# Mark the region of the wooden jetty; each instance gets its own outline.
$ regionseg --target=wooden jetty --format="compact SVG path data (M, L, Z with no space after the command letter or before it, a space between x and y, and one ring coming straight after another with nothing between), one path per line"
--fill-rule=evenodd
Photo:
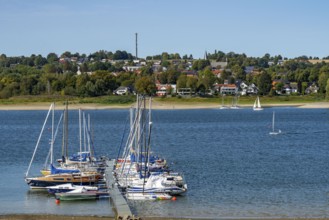
M128 205L126 200L118 187L116 183L115 178L113 175L115 160L108 160L107 163L107 167L105 171L106 184L109 190L110 194L110 199L112 203L115 206L113 207L115 214L115 218L118 219L142 219L135 216L134 217Z

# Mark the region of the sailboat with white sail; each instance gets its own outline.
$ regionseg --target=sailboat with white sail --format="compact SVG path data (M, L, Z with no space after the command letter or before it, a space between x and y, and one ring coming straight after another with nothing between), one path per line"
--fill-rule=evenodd
M264 109L261 107L261 106L259 97L258 95L254 103L253 108L254 111L259 111Z
M272 124L272 131L268 133L271 135L277 135L281 133L281 130L280 129L276 131L275 130L275 113L273 110Z

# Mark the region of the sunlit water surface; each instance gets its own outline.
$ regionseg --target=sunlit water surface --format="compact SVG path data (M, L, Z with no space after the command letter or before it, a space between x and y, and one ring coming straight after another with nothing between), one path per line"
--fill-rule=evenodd
M177 201L129 202L133 212L144 216L197 217L209 218L272 217L329 217L329 109L267 108L263 111L255 112L250 109L230 110L209 109L203 110L153 110L152 152L166 158L172 169L184 173L188 187L186 195L177 197ZM39 213L73 215L86 215L113 216L112 206L108 199L79 202L66 202L56 205L54 198L43 192L30 190L24 181L24 176L28 166L46 115L48 111L0 111L0 125L1 137L0 152L2 156L0 162L1 187L0 214L27 213ZM85 112L91 116L96 154L116 158L128 117L129 110L94 110ZM49 149L49 141L51 133L51 124L48 122L29 175L37 175L44 162ZM70 142L71 152L79 150L78 111L69 111ZM269 136L273 111L276 111L276 127L282 130L282 134L275 136ZM59 131L55 146L55 158L60 158L61 131ZM62 111L57 110L56 115L57 120Z

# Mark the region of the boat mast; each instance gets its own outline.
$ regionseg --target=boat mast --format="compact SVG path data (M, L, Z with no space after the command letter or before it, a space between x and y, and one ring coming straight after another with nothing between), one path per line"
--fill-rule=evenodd
M273 110L273 114L272 125L272 130L274 133L274 129L275 117L275 112Z
M81 109L79 109L79 137L80 151L80 164L81 162L82 154L81 156L82 148L82 135L81 120Z
M68 156L67 150L68 152L67 145L67 140L68 142L67 137L68 127L67 123L68 117L67 118L68 114L67 112L68 110L68 103L66 100L66 104L64 110L64 114L63 129L62 146L62 163L64 163L66 162L67 154Z
M87 141L86 137L87 139L86 130L86 117L85 112L83 112L82 116L83 122L82 120L83 126L83 134L84 146L83 144L84 148L84 152L86 152Z
M51 145L51 152L50 159L50 163L53 164L53 153L54 137L54 115L55 105L53 102L52 113L52 130Z

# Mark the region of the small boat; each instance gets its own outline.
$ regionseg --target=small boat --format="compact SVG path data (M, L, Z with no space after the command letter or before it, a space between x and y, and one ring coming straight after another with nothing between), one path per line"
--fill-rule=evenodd
M143 192L139 193L126 193L126 198L129 200L168 200L172 199L172 196L168 194L164 193L152 193Z
M185 193L187 190L187 184L184 184L183 178L181 176L177 175L176 176L172 175L165 176L160 174L160 175L155 174L157 175L151 175L146 181L146 182L141 185L137 185L127 188L127 193L163 193L171 195L179 195Z
M258 95L254 103L253 108L254 111L259 111L264 109L261 107L261 106L259 97Z
M97 199L101 197L108 197L109 195L109 193L105 191L89 190L85 189L87 188L81 187L83 188L76 189L72 191L60 193L55 193L56 200L57 199L63 201L83 200L93 200Z
M98 189L98 187L91 186L87 186L75 185L71 183L66 183L68 184L62 184L54 186L50 186L46 187L48 192L51 194L67 192L72 191L74 190L83 188L89 191L97 191Z
M281 132L280 128L278 131L275 131L275 112L273 112L272 125L272 131L268 133L271 135L277 135L281 133Z

